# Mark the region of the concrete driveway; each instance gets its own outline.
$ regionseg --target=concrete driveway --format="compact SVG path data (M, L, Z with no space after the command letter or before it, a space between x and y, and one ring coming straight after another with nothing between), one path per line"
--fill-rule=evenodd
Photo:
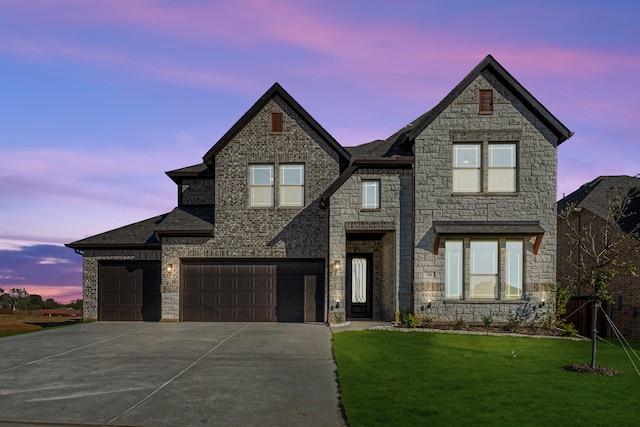
M45 425L172 426L276 426L296 425L315 426L344 426L340 409L334 361L332 355L330 329L320 324L258 323L177 323L97 322L8 337L0 338L0 425L20 426Z

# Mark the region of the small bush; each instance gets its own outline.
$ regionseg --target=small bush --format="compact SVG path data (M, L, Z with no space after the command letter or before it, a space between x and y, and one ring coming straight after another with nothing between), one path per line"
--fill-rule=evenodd
M578 335L578 331L577 330L572 323L565 323L563 322L558 325L559 329L563 330L562 331L562 335L568 337L574 337Z
M435 320L432 316L424 314L422 315L417 316L419 319L421 323L421 325L427 327L434 323L434 319Z
M485 327L485 328L489 328L493 322L493 319L491 315L485 315L487 316L482 316L482 321Z
M465 328L466 325L465 324L462 318L460 318L454 325L454 329L456 330L460 330Z
M415 328L421 325L421 320L416 316L412 313L404 313L402 317L402 323L406 326L410 328Z

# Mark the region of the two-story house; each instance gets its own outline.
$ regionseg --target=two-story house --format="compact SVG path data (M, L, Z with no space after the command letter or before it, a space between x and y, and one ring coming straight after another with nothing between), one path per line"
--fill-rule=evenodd
M528 92L492 56L486 56L439 104L388 138L353 147L343 147L276 82L204 156L200 164L166 173L178 185L178 205L172 212L66 245L83 254L85 319L112 320L215 321L324 321L361 318L396 321L401 310L429 315L440 321L479 321L484 314L502 321L526 293L541 301L549 298L549 286L555 282L556 220L556 148L573 134Z

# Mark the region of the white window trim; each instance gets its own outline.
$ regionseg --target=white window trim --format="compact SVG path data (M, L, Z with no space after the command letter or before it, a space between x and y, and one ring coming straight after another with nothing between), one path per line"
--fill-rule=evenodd
M500 141L487 140L483 141L452 141L451 180L451 188L453 194L472 195L478 194L505 195L514 195L518 193L519 189L519 143L516 141ZM479 167L463 167L455 165L458 161L456 147L466 146L479 146ZM513 166L506 167L500 166L496 167L492 166L491 147L501 146L513 146ZM459 176L463 171L472 171L478 175L478 184L472 188L471 187L461 188L458 182ZM507 173L511 172L513 183L508 187L499 188L493 185L493 172L500 172Z
M381 182L379 179L362 179L362 190L361 194L362 196L362 201L361 208L365 210L376 210L380 209ZM370 201L367 195L368 194L367 189L371 185L375 190L375 200Z
M488 301L513 301L519 299L525 294L526 286L526 261L527 257L526 244L527 238L507 238L498 236L485 238L453 237L445 239L444 282L444 295L445 301L475 302ZM495 277L496 283L494 291L495 295L486 295L474 296L472 285L473 276L472 267L473 257L471 247L471 242L495 242L497 250L497 261L495 274L491 273L486 275ZM520 252L515 254L519 258L517 264L519 268L516 272L517 292L513 294L508 287L512 273L509 269L510 256L515 255L509 252L508 243L520 245ZM449 270L454 267L462 269L461 276L461 287L457 293L455 287L449 281L452 272ZM461 254L462 265L452 266L450 257L453 248ZM476 277L484 275L480 273Z
M280 179L279 180L279 191L280 207L301 207L305 206L305 165L300 163L292 163L288 164L281 164L279 168ZM301 168L300 173L300 177L301 179L299 184L284 184L284 169L289 168L296 167ZM299 189L300 197L296 203L288 203L284 200L286 189Z
M253 208L268 208L274 206L274 175L275 169L273 164L249 164L249 206ZM258 184L254 183L255 174L253 173L259 168L270 168L270 184ZM261 189L270 189L270 203L255 203L254 190L258 190Z

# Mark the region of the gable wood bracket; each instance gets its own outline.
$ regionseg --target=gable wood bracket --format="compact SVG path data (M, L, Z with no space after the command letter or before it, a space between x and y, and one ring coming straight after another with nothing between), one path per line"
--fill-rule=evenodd
M535 239L533 251L534 255L537 255L541 244L542 238L544 236L540 235L537 235Z

